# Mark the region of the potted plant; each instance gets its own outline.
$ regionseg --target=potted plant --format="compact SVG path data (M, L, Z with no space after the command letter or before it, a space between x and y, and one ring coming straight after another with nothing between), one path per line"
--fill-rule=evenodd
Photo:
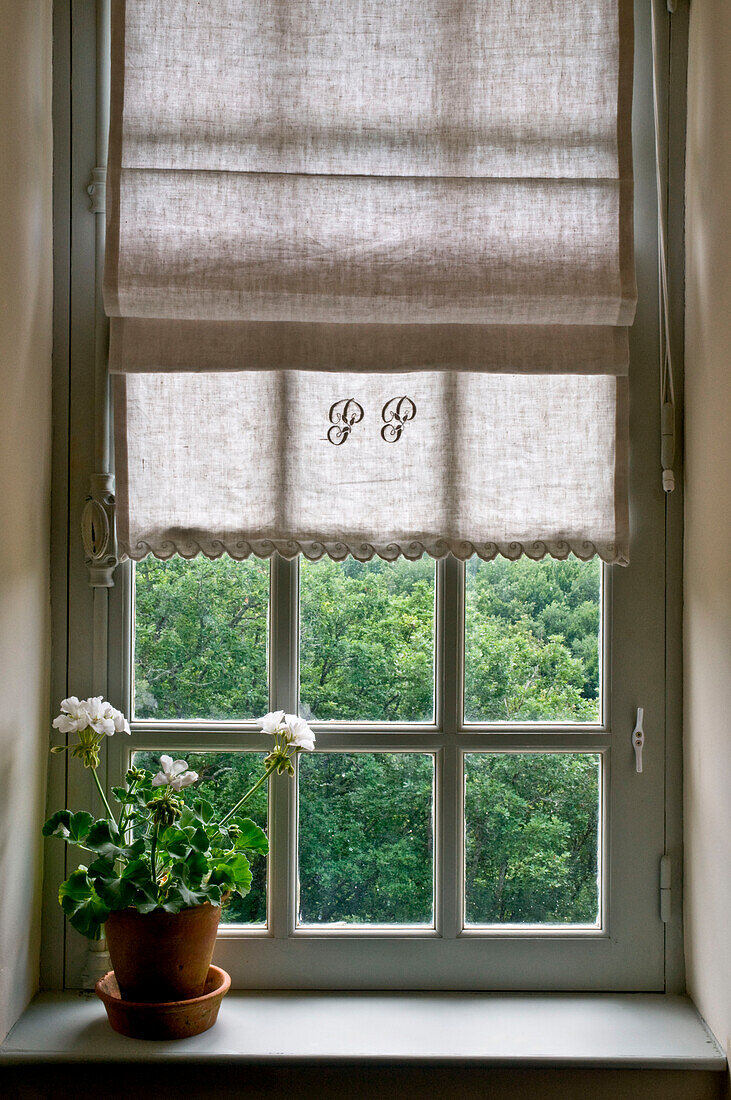
M64 700L53 726L62 733L78 735L76 743L52 748L52 752L68 751L90 769L106 813L97 819L88 811L57 810L43 826L43 836L59 838L89 854L86 863L74 870L59 888L59 901L73 928L93 940L105 933L121 999L136 1002L168 1002L203 997L222 906L233 895L245 896L252 883L251 860L269 852L265 832L241 810L272 772L294 775L293 756L314 749L314 735L303 719L277 710L259 720L262 731L274 737L274 747L264 760L262 775L247 793L221 817L204 798L181 795L199 779L184 760L162 755L159 773L133 767L127 771L124 786L111 788L119 810L113 812L97 774L102 738L131 730L123 714L99 697L79 701L74 697Z

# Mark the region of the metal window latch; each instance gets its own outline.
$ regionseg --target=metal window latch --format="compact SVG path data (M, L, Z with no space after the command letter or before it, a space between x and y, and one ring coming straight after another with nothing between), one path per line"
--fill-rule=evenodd
M645 736L643 728L643 724L644 708L637 708L636 724L632 733L632 743L635 754L635 765L637 773L642 773L643 769L642 753L645 740Z

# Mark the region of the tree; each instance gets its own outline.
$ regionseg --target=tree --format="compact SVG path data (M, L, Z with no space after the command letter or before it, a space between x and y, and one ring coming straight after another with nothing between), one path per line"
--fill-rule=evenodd
M302 760L299 853L301 912L305 922L422 923L431 919L433 884L433 758L427 753L338 753L317 753ZM466 866L467 918L473 922L594 922L597 909L598 764L596 754L479 752L466 757ZM472 721L597 721L599 693L599 565L575 561L472 561L466 564L465 714ZM303 714L322 720L430 721L434 705L434 563L426 558L416 562L301 562L300 678ZM136 567L135 697L138 717L254 718L268 710L267 663L268 565L262 561L148 560ZM218 809L232 804L252 784L257 754L202 752L189 755L189 763L201 776L199 789ZM253 891L226 914L228 920L263 921L266 913L265 864L256 865ZM262 787L251 815L264 823L266 796ZM144 753L146 767L156 767L156 757Z

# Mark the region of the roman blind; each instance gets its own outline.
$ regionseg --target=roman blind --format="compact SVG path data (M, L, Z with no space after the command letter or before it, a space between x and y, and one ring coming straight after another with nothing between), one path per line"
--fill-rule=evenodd
M105 285L114 387L119 539L131 558L232 554L382 557L456 554L600 557L623 564L628 560L627 455L628 330L635 310L631 156L632 0L247 0L113 0L111 109Z

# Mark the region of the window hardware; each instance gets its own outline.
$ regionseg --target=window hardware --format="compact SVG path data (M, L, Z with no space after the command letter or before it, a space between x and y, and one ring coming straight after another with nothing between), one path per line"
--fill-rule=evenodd
M106 210L106 167L96 167L92 169L89 183L86 189L90 199L90 212L94 214L104 214Z
M635 726L632 735L632 743L635 754L635 765L637 774L643 772L643 765L642 756L645 738L643 727L644 708L637 708L637 716Z

